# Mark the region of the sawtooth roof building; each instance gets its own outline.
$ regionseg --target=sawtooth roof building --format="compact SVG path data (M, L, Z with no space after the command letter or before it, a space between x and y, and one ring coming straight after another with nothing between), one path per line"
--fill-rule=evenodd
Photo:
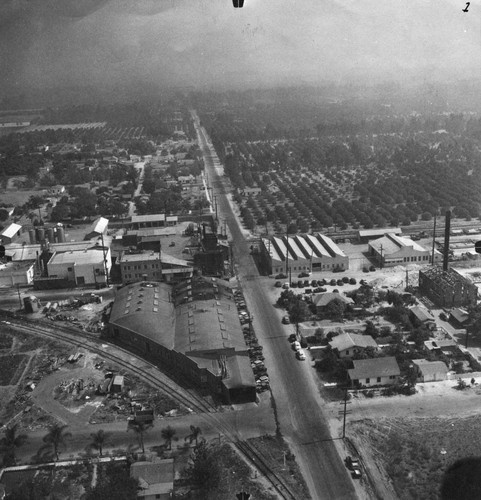
M173 287L164 283L146 281L125 286L118 290L111 312L108 329L110 335L133 350L151 359L162 368L180 379L187 380L204 394L215 394L228 403L240 403L256 401L256 384L232 291L228 283L214 278L197 278L187 280Z
M290 272L300 272L304 271L315 272L324 271L345 270L349 268L349 259L339 247L334 243L332 239L319 233L313 235L309 234L302 234L291 236L273 237L261 239L260 251L263 265L269 274L274 274Z

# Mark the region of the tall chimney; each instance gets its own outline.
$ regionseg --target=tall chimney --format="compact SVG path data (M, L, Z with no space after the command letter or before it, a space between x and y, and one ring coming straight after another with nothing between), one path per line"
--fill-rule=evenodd
M449 248L450 238L450 227L451 211L447 209L445 216L445 234L444 241L443 264L443 271L447 271L448 269Z

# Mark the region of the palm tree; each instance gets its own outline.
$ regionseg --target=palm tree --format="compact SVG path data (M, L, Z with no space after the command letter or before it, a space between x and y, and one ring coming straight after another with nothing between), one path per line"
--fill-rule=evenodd
M68 425L60 425L56 423L48 427L49 431L44 437L43 440L46 446L53 448L53 452L54 452L57 462L59 458L59 449L62 445L62 447L66 447L66 443L67 439L71 437L71 432L64 432Z
M90 448L93 448L99 451L99 456L102 457L103 451L103 447L107 444L107 440L109 437L109 433L104 432L104 431L105 430L101 429L95 433L91 433L90 435L92 439L92 441L89 445Z
M165 442L167 446L170 451L172 447L172 440L176 433L176 430L170 426L168 426L164 429L162 429L161 434L162 438L166 441Z
M13 465L16 463L15 448L19 448L21 446L27 441L28 437L26 434L17 434L18 424L13 425L5 428L4 437L0 441L0 448L5 454L4 458L4 462L8 462Z
M139 446L141 447L142 451L142 453L145 453L144 440L144 433L149 429L153 427L153 424L147 424L143 422L131 421L128 425L128 430L132 429L136 434L139 442Z
M194 440L197 447L198 445L198 439L200 434L202 434L202 431L200 427L197 427L193 425L190 425L190 427L191 433L187 436L185 437L184 441L185 441L189 440L189 444L193 444L192 443Z

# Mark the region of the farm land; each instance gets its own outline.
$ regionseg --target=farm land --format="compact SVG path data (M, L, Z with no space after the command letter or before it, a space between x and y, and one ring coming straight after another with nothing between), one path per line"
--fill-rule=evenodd
M312 106L317 110L317 118L310 112L298 111L289 117L293 102L279 102L252 107L230 102L228 112L211 110L202 114L202 120L211 135L214 146L237 193L235 197L245 224L250 230L284 232L287 225L289 234L312 231L341 230L393 226L409 226L430 221L450 208L457 219L470 220L480 217L480 208L478 195L481 185L481 120L470 115L437 113L412 115L412 109L377 108L372 101L372 109L362 112L357 108L358 102ZM248 188L261 188L256 192L241 194Z

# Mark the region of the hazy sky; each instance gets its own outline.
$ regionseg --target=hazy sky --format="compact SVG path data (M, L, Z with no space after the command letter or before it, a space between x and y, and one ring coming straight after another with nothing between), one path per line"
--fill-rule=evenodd
M461 12L466 2L455 0L246 0L243 9L233 9L232 0L0 0L0 89L53 86L74 83L80 85L147 84L243 86L296 82L410 79L417 80L481 76L481 4L472 1L468 13Z

